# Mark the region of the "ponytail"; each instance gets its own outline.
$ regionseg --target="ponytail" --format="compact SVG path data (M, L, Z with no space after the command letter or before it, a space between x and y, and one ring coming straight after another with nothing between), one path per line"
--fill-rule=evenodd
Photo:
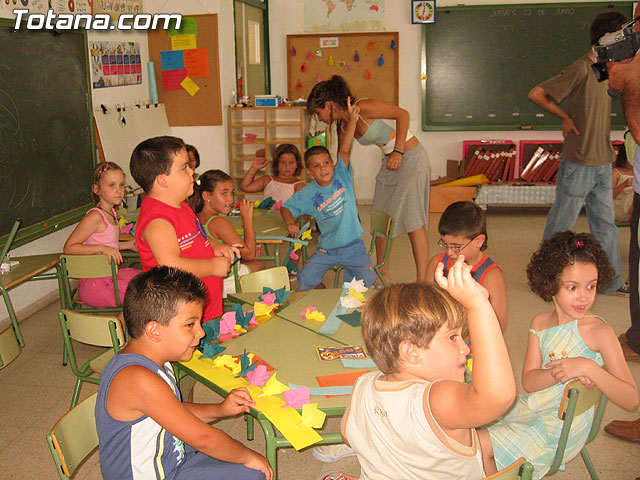
M196 214L202 211L204 204L204 200L202 196L203 192L213 193L218 182L233 180L227 173L220 170L209 170L201 174L194 185L194 192L189 199L188 203Z

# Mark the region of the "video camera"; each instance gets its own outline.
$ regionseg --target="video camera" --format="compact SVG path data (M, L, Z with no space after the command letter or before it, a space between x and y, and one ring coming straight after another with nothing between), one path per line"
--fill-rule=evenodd
M620 30L603 36L599 39L597 44L593 46L593 52L596 63L591 66L599 82L608 79L607 62L616 62L633 57L640 47L640 35L632 28L636 20L632 20L622 26Z

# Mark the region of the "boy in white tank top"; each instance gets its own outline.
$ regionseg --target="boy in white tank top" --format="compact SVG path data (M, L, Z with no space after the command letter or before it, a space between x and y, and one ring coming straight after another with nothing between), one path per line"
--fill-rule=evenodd
M448 293L424 283L396 284L381 290L366 304L362 319L362 333L369 353L381 371L364 374L356 382L349 407L342 421L342 436L355 452L361 465L361 480L406 478L438 480L445 479L479 479L484 477L481 454L475 428L489 423L507 410L515 397L515 382L510 361L498 321L489 301L487 291L471 277L469 268L461 254L445 279L441 263L436 270L436 281ZM469 349L460 335L465 316L468 317L469 329L474 347L474 375L472 384L464 384L464 366Z

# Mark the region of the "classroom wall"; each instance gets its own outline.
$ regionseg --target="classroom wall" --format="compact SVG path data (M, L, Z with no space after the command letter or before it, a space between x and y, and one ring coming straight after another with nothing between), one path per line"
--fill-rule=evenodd
M385 10L386 31L399 31L399 53L400 57L399 82L399 105L407 110L411 116L410 129L426 148L430 158L432 169L432 180L445 175L447 159L460 159L462 155L462 141L467 140L490 139L508 139L517 143L521 140L562 140L561 131L524 131L421 132L421 95L420 84L421 26L411 24L410 9L411 2L407 0L387 0ZM286 65L286 35L303 33L303 0L297 0L297 8L292 8L292 0L270 0L270 34L272 66L279 65ZM378 148L374 146L363 147L355 142L352 154L352 163L357 174L356 179L356 195L360 202L366 202L372 198L375 181L375 175L380 162ZM283 94L287 91L287 69L272 67L272 84L273 92ZM488 0L468 3L479 4L514 4L539 3L539 1L517 0ZM437 6L459 6L459 0L438 0ZM615 139L622 139L622 132L613 132L611 136ZM589 46L586 40L585 54ZM370 168L372 164L377 168Z

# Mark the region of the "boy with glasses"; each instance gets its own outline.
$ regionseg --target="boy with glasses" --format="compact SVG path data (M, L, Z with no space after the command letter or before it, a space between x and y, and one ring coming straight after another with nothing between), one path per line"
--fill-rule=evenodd
M464 255L466 263L472 266L471 274L474 279L489 291L489 300L498 318L501 329L504 333L507 323L507 306L506 283L502 269L483 251L487 248L488 238L486 230L485 212L472 202L460 201L448 206L443 213L438 224L438 230L441 237L437 244L444 251L430 259L427 270L427 281L435 284L435 271L439 262L444 263L444 275L447 276L449 268L453 265L460 254Z

